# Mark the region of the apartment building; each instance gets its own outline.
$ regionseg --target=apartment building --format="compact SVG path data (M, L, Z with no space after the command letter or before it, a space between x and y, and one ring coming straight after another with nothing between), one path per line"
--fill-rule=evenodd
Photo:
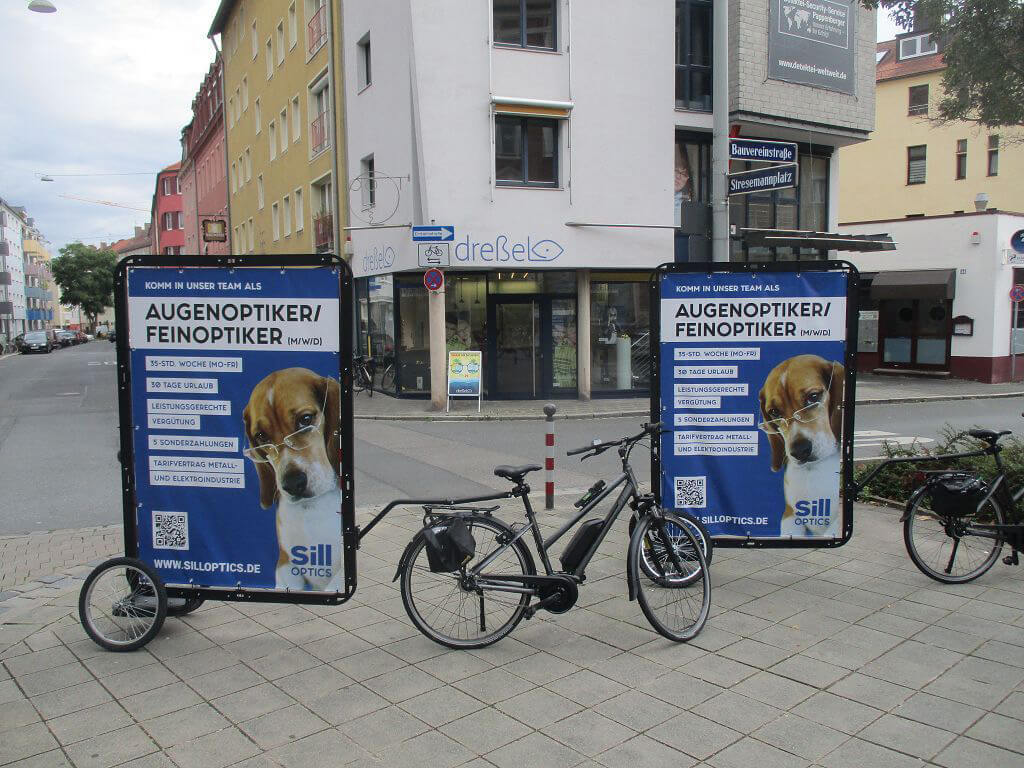
M723 3L706 0L482 0L475 3L350 0L342 5L352 265L357 278L360 349L395 365L396 394L437 397L446 349L482 350L485 397L528 398L619 396L647 392L650 383L648 270L663 262L709 260L712 110L727 109L733 135L797 142L799 168L796 188L732 197L733 260L825 258L829 252L795 241L765 246L764 230L835 231L839 185L837 148L865 140L873 126L875 16L857 3L826 0L828 20L797 12L806 0L729 0L729 104L713 104L712 23ZM447 275L442 311L433 311L421 278L427 265L441 265ZM451 242L413 243L410 224L452 230ZM733 172L756 166L736 161Z
M161 170L157 175L151 211L151 220L153 228L152 243L154 253L168 255L184 254L185 228L182 195L180 184L180 162L176 162Z
M182 157L179 175L184 219L184 253L220 255L231 253L228 213L226 158L222 94L222 61L219 55L212 64L192 103L192 119L182 132Z
M344 152L340 140L344 128L340 103L340 20L337 16L338 5L320 0L221 0L209 33L220 36L223 62L224 104L232 253L285 254L338 251L344 221L337 201L344 198Z
M22 234L24 264L26 312L26 330L42 330L53 326L55 318L55 306L59 305L58 288L53 280L50 264L52 257L48 242L35 225L34 220L21 208L25 223Z
M884 254L857 254L850 257L862 272L861 321L858 362L860 370L960 377L992 383L1024 378L1024 307L1008 298L1013 284L1024 284L1024 256L1010 248L1013 233L1024 228L1024 186L1019 182L1024 169L1024 131L1018 128L985 129L973 123L936 121L937 105L943 94L942 75L945 68L941 41L919 27L876 46L876 129L868 142L843 148L840 155L844 181L840 194L841 230L854 235L885 231L892 235L897 250Z
M9 340L28 330L26 310L25 275L23 245L23 229L26 223L21 211L0 198L0 334Z

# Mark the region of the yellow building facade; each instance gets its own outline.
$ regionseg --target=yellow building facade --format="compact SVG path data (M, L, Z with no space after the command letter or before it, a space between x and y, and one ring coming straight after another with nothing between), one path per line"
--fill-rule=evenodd
M925 35L910 33L878 45L875 129L870 140L842 148L839 153L843 180L839 197L839 220L843 223L972 212L979 195L987 196L987 208L1024 212L1024 132L1008 128L986 129L969 122L935 123L942 92L943 55L932 45Z
M45 242L41 240L37 230L27 230L22 242L24 259L27 329L32 330L44 329L60 325L62 318L59 300L60 290L53 279L50 265L52 256Z
M229 209L233 253L288 254L337 251L343 239L345 187L344 128L341 89L340 21L328 0L222 0L209 33L220 36L224 65L224 101Z

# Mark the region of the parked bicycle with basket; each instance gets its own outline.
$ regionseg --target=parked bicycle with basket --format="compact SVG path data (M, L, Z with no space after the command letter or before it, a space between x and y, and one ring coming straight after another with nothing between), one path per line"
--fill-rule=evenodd
M575 505L581 511L545 540L529 497L528 473L541 469L540 465L496 466L494 474L513 483L511 491L486 496L442 501L399 500L391 503L360 533L364 535L396 505L423 504L424 525L405 549L395 574L409 618L426 637L451 648L480 648L506 637L521 621L543 610L556 614L568 611L576 603L580 586L586 582L586 568L623 510L628 506L633 514L626 569L629 600L636 599L646 619L660 634L675 641L688 641L699 633L709 617L711 585L707 565L712 543L700 523L686 515L659 509L652 494L642 494L628 459L635 446L662 433L662 424L647 424L638 434L611 441L598 441L567 453L587 459L615 448L621 461L621 474L609 484L598 481ZM498 506L477 506L481 502L506 498L522 498L526 521L514 527L493 515ZM553 569L548 550L576 525L580 525L559 558L562 570ZM583 519L618 489L618 495L604 518ZM543 569L540 575L525 537L531 535Z

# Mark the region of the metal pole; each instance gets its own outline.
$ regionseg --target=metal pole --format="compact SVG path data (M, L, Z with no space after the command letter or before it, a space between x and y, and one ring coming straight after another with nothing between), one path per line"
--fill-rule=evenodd
M1012 319L1010 340L1011 382L1015 381L1015 366L1016 356L1015 345L1016 331L1018 327L1018 305L1016 301L1011 301L1011 307Z
M552 510L554 506L554 481L553 477L554 465L554 454L555 436L554 415L557 407L553 404L549 403L543 407L547 423L546 444L545 479L545 510Z
M727 190L729 126L729 93L728 2L714 3L713 16L713 128L712 163L712 261L717 262L729 262L730 256L728 194Z

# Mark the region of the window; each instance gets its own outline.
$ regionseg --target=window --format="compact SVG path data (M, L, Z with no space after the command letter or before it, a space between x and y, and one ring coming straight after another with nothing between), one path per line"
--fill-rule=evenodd
M234 193L237 188L237 170L236 163L232 161L230 168L230 184L231 192Z
M241 108L243 112L247 111L249 103L249 95L248 90L247 77L243 77L241 85Z
M328 35L327 31L326 6L324 0L305 0L307 27L307 42L308 56L312 57L326 41Z
M361 160L361 167L360 186L362 206L364 210L369 208L375 205L375 179L374 156L371 154Z
M299 142L301 135L301 119L300 112L299 97L295 96L291 102L291 118L292 138L293 142Z
M177 229L184 229L184 213L180 210L177 214Z
M909 100L908 115L922 115L926 116L928 114L929 86L926 84L922 85L912 86L909 89Z
M165 177L162 181L162 195L166 196L171 194L170 181L170 177Z
M260 173L257 177L257 197L258 207L261 211L264 207L264 188L263 175Z
M273 240L275 241L279 240L280 236L279 206L276 201L272 205L272 224Z
M282 212L283 216L283 235L286 237L290 236L291 232L291 218L292 214L290 197L286 195L282 199L283 208Z
M648 330L650 319L650 302L649 279L643 274L594 272L591 277L590 292L590 351L593 391L646 390L650 385L651 361ZM573 332L570 361L575 362L575 336ZM575 386L574 376L566 385Z
M967 139L957 140L955 160L955 179L960 180L965 179L967 174Z
M282 20L278 25L276 31L276 42L278 51L277 56L277 62L278 66L283 64L285 56L285 42L284 23Z
M273 47L272 38L268 37L265 44L266 60L266 66L267 78L268 80L272 78L274 70L273 53Z
M556 46L556 28L557 6L556 0L494 0L493 6L494 40L496 44L547 49L554 50Z
M280 152L283 153L288 150L288 119L287 108L281 110L280 115Z
M248 251L253 253L254 249L254 223L252 217L248 221Z
M988 136L987 176L998 176L999 154L999 135Z
M255 133L258 134L261 132L261 125L262 121L261 116L261 104L260 99L261 98L257 97L254 102L254 115L256 127Z
M274 121L270 121L268 128L270 151L270 159L273 160L277 157L277 136L276 125Z
M174 228L173 223L173 213L165 212L163 218L163 229L166 231L172 230Z
M293 1L288 10L288 22L289 44L289 50L295 47L297 43L297 28L296 7Z
M899 57L901 60L936 53L938 49L936 43L932 41L929 34L924 34L913 37L905 38L900 41L900 53Z
M329 113L330 103L330 94L327 77L323 77L310 88L310 101L312 118L310 122L310 139L311 157L314 157L330 147L331 143Z
M918 145L907 148L907 184L921 184L925 183L926 177L926 145Z
M676 0L676 47L675 100L676 108L697 111L712 111L712 0Z
M303 230L304 226L304 216L303 193L302 188L296 188L294 191L295 228L297 233Z
M250 182L252 175L252 163L251 150L247 147L244 154L245 180L246 183Z
M258 43L257 22L254 20L251 27L251 45L252 59L255 60L258 54Z
M368 32L357 44L357 54L358 88L361 90L372 83L370 34Z
M497 184L502 185L556 186L558 179L558 125L556 120L507 116L500 115L495 117L495 169Z
M180 181L179 177L175 175L174 179L175 183L175 194L181 194Z

